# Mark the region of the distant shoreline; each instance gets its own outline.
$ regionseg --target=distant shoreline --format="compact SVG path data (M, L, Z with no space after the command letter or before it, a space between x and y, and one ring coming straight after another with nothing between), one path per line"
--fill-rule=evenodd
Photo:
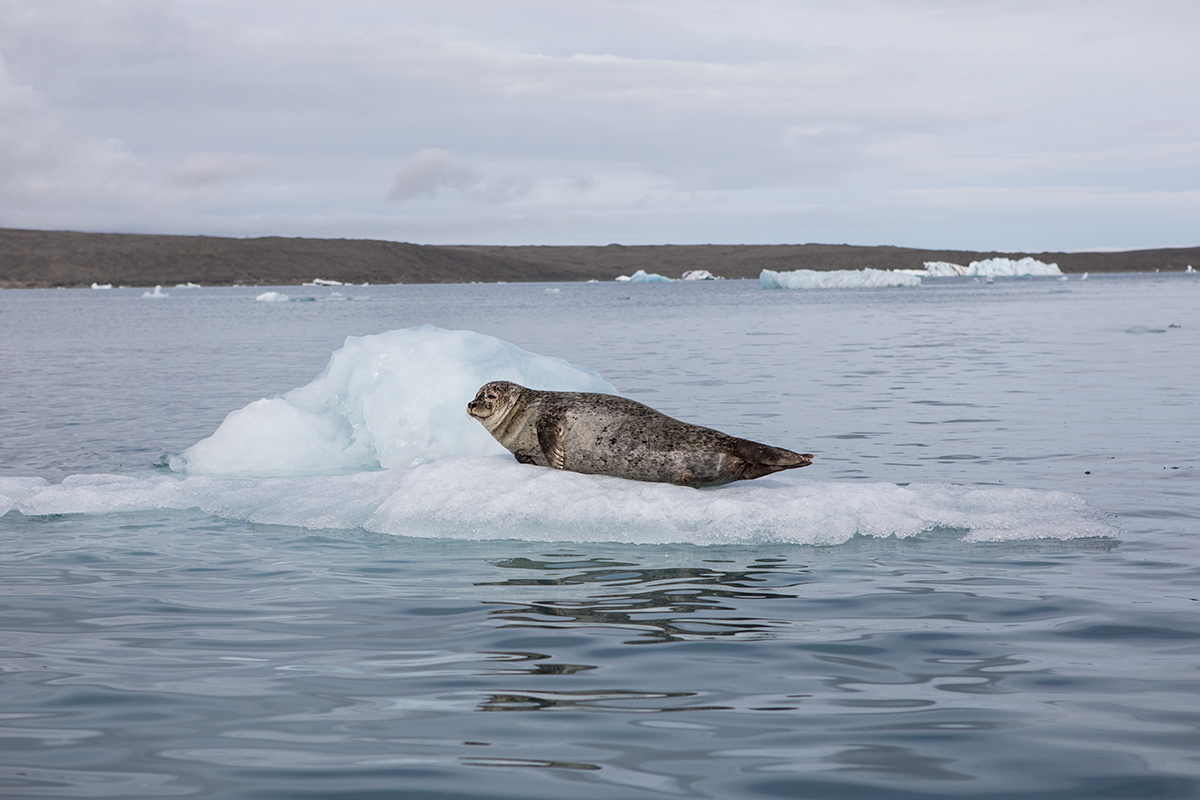
M93 283L143 287L195 283L205 286L245 285L250 286L298 285L318 278L353 284L606 281L641 270L677 279L686 270L702 269L724 278L757 278L762 269L795 270L920 269L927 260L963 264L994 257L1021 258L1027 256L1058 265L1064 273L1161 272L1185 271L1188 264L1200 269L1200 247L1112 252L1067 253L989 252L824 244L774 245L721 245L557 246L417 245L390 241L269 237L242 239L226 237L94 233L0 229L0 288L90 287Z

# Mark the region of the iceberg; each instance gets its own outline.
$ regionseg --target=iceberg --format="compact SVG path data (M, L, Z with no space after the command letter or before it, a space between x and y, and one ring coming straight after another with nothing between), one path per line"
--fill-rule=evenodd
M995 258L972 262L967 266L938 261L924 262L925 272L932 277L961 276L988 277L1043 276L1058 276L1062 274L1056 263L1049 264L1029 257L1019 259Z
M104 284L100 284L94 281L91 285L92 290L105 290L112 289L113 285L110 283Z
M616 388L593 371L556 358L537 355L496 338L469 331L449 331L428 325L363 337L347 337L342 348L333 353L324 372L307 385L273 398L263 398L231 413L211 436L168 460L172 470L193 475L266 476L333 475L383 469L408 468L447 457L503 454L507 452L484 428L466 414L466 406L482 384L495 380L510 380L532 388L617 394Z
M817 271L803 269L786 272L780 272L763 269L759 277L763 289L823 289L848 288L916 287L921 285L921 278L916 275L895 271L866 268L862 270Z
M143 298L150 298L154 299L163 298L167 298L171 295L162 291L162 286L157 284L153 292L146 291L140 296Z
M291 298L286 294L275 291L268 291L256 296L256 302L267 303L274 303L289 302Z
M779 543L834 546L856 537L952 536L968 542L1117 536L1119 531L1078 495L1055 491L935 484L843 483L811 480L788 474L704 490L519 464L464 409L482 383L504 378L537 388L615 393L615 389L595 372L473 331L448 331L428 325L369 336L347 338L317 379L280 397L261 399L231 413L211 436L168 460L172 473L70 475L57 485L41 478L0 477L0 515L199 513L256 523L294 526L315 530L361 530L412 537L573 542L687 543L698 545Z
M687 281L698 280L718 280L717 276L713 275L709 270L697 269L695 270L689 270L682 273L681 280Z
M631 276L620 275L615 280L621 282L632 282L636 283L649 282L669 282L671 279L659 274L653 273L647 273L643 270L639 269Z

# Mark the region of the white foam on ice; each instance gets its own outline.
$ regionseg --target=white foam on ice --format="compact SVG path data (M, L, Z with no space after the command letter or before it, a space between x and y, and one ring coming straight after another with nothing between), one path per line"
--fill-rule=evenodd
M1058 276L1062 274L1056 263L1047 263L1028 257L1020 259L995 258L971 262L967 267L949 262L933 261L923 263L926 273L932 277L963 276L989 277L1044 276Z
M346 338L343 348L333 353L324 372L308 384L279 397L261 399L229 414L213 435L171 459L171 469L192 474L255 476L289 476L344 473L384 468L408 468L444 457L504 453L504 449L465 410L481 385L494 380L510 380L531 388L616 393L615 388L593 371L558 359L537 355L496 338L469 331L449 331L428 325L370 336Z
M760 283L764 289L830 289L853 288L915 287L921 285L921 277L906 272L866 268L862 270L846 270L818 271L802 269L793 271L781 272L763 269L760 275Z

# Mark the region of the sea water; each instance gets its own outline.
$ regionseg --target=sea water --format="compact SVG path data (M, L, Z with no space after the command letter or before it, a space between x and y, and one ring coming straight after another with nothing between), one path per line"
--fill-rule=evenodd
M1200 420L1200 282L1188 274L1075 278L926 279L918 287L767 292L751 280L644 283L274 288L286 301L256 302L263 289L170 287L149 299L135 289L0 291L0 642L0 796L23 797L404 798L1200 797ZM553 362L687 421L815 455L813 467L704 491L553 472L475 447L443 411L481 370L531 368ZM342 435L352 459L328 470L293 459L297 430L327 446ZM212 441L221 460L197 470L196 447Z

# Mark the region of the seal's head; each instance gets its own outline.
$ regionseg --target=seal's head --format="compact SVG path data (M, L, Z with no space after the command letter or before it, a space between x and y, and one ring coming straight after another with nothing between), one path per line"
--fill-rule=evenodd
M484 385L478 391L475 397L467 406L468 414L478 420L490 431L497 427L504 419L516 403L523 389L517 384L505 381L495 381Z

